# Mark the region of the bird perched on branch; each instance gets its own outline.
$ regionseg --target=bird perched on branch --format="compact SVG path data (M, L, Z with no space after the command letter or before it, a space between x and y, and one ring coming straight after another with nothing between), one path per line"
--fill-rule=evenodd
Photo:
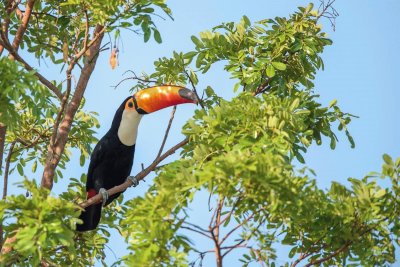
M83 222L82 224L77 224L77 231L86 231L95 229L99 223L101 215L101 207L107 205L120 195L120 192L109 197L106 190L125 182L131 171L134 157L136 139L138 132L138 126L143 115L157 111L164 108L185 103L197 103L198 99L192 91L186 88L178 86L157 86L145 89L138 92L124 100L116 112L110 130L100 140L92 153L87 176L86 190L88 199L94 196L100 192L103 198L103 203L94 204L88 207L81 213L80 218Z

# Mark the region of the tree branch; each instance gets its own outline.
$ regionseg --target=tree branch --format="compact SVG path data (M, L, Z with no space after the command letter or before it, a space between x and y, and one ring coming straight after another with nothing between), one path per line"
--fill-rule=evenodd
M13 152L14 146L15 148L16 141L13 141L10 146L6 161L4 175L4 180L3 185L4 183L3 189L3 193L2 197L3 201L5 199L7 195L8 183L9 169L11 161L11 159Z
M194 84L194 83L186 69L184 69L184 73L185 73L192 86L194 92L199 102L200 106L204 109L204 104L203 106L202 98L199 97L196 87Z
M159 163L169 156L175 153L177 149L181 148L182 147L186 144L188 143L188 139L186 138L167 151L162 155L154 160L152 164L150 164L147 168L143 170L134 177L137 181L140 181L144 179L148 174L154 170ZM111 196L117 193L121 192L125 190L129 187L133 185L131 181L127 180L122 184L118 186L116 186L108 190L107 191L109 196ZM102 194L98 194L84 202L79 204L80 207L85 208L91 205L98 203L102 201Z
M211 227L211 221L210 224L209 230L210 232L215 245L216 261L216 266L218 267L222 267L222 260L223 256L221 254L221 250L219 240L219 230L221 218L221 213L223 206L224 201L224 197L222 197L218 202L217 208L215 212L215 223L213 227ZM214 215L212 217L212 222L214 218Z
M233 213L235 209L237 204L240 202L241 198L242 197L238 197L234 204L233 203L232 208L230 212L221 220L221 224L223 224L226 220L230 218Z
M234 232L241 227L251 219L254 217L254 213L252 214L245 219L244 221L237 225L226 234L223 238L220 243L220 245Z
M125 81L130 80L137 80L142 83L146 85L149 85L151 83L155 83L156 85L157 81L155 80L148 80L141 78L138 77L134 71L128 70L122 75L124 75L128 72L132 73L133 75L132 77L128 77L123 79L114 86L110 86L113 87L115 89Z
M317 260L311 262L305 265L304 267L309 267L314 265L318 265L322 263L331 259L342 252L343 252L348 249L348 247L354 242L352 241L347 241L345 244L335 251L328 256L324 258Z
M86 62L82 70L73 96L66 108L65 115L58 129L57 137L53 145L49 144L46 162L42 178L41 186L51 189L53 185L53 179L56 168L60 160L66 144L68 140L68 137L74 117L79 107L91 75L94 70L99 53L101 42L104 35L105 26L97 25L94 31L94 36L95 36L89 44L89 52L90 56ZM70 64L67 73L71 70L79 58L75 58Z
M5 140L6 136L7 126L0 123L0 172L2 168L3 157L4 153Z
M184 221L183 223L187 224L200 230L201 231L208 233L209 233L209 230L207 230L195 224L188 222Z
M22 19L21 25L20 25L14 38L12 46L16 53L18 51L19 47L20 44L23 38L23 36L27 28L31 15L35 1L36 0L28 0L26 6L24 15Z
M210 239L212 239L212 237L203 232L192 228L188 226L181 226L180 228L189 230L195 232L204 236Z
M228 254L233 250L236 248L242 247L243 246L242 243L243 243L247 240L243 239L242 239L234 245L225 247L227 249L229 249L223 253L222 258L226 256ZM246 246L245 244L244 246Z

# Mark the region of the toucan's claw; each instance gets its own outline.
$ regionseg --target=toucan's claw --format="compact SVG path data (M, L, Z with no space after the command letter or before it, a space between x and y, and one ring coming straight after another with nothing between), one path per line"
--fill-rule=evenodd
M136 187L139 183L139 182L136 177L130 176L129 177L128 175L127 180L131 181L132 185L130 186Z
M103 188L100 188L99 192L102 196L102 206L105 206L106 202L108 199L109 195L107 190Z

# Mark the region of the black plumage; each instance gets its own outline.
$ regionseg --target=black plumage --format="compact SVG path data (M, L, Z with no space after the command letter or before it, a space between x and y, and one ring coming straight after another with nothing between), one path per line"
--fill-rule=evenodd
M126 102L132 97L128 97L121 105L116 112L110 129L100 140L96 146L91 156L87 177L86 188L90 198L92 192L97 194L101 188L109 189L115 186L122 184L126 179L130 175L134 159L135 145L129 146L124 145L119 139L117 134ZM95 229L99 223L101 215L102 203L88 206L81 214L80 217L84 224L77 224L77 231L86 231ZM109 197L105 205L107 205L121 194L120 192Z
M110 130L100 140L92 153L89 167L87 177L86 189L88 194L87 197L90 198L99 193L102 188L107 190L123 183L131 173L133 163L138 125L143 115L154 112L167 107L187 103L192 103L196 104L198 100L195 93L188 89L180 86L170 85L165 85L161 86L156 86L144 89L125 99L116 112ZM99 223L101 215L102 203L88 206L81 214L80 219L84 222L81 224L77 224L77 231L83 231L94 230ZM110 203L122 193L117 193L107 198L103 196L106 200L105 205Z

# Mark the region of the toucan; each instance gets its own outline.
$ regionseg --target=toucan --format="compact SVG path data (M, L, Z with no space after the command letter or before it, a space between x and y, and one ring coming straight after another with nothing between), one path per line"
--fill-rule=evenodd
M96 229L100 220L102 207L109 204L121 194L119 193L108 197L105 191L113 187L124 183L131 172L134 157L136 140L138 132L138 126L143 115L157 111L164 108L185 103L197 103L198 100L194 92L184 87L173 85L162 85L148 88L141 90L125 99L116 112L109 130L100 140L95 147L91 156L87 175L86 190L88 199L99 193L103 195L103 203L94 204L86 208L79 217L84 222L81 224L77 224L77 231L87 231Z

